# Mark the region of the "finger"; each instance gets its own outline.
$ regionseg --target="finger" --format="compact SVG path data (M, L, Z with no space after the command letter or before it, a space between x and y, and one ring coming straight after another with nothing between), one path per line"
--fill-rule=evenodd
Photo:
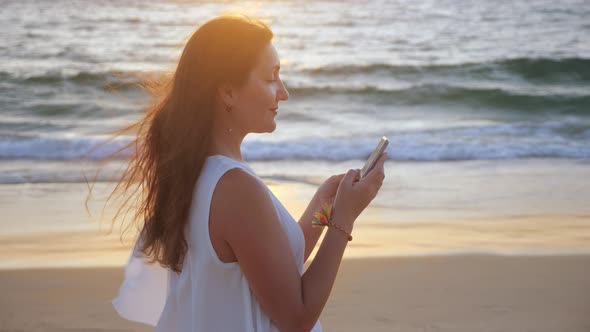
M378 160L377 159L377 163L383 165L386 160L387 160L388 154L387 152L383 152L380 156Z
M375 167L372 169L376 172L374 173L383 174L384 174L384 164L386 159L387 161L387 153L385 152L381 154L381 155L377 161Z
M375 163L375 164L372 169L369 170L369 171L364 178L374 178L377 174L381 173L385 173L383 171L384 167L384 163L387 158L387 152L383 152L380 156Z
M325 182L330 184L331 185L339 185L342 180L346 174L347 173L343 173L341 174L333 175L328 178Z
M359 177L359 173L358 169L350 169L344 176L341 181L341 183L350 184L357 178Z

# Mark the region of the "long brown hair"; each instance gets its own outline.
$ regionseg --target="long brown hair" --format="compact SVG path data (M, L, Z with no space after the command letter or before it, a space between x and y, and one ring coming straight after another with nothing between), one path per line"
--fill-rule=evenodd
M218 89L221 84L227 83L239 86L245 84L263 48L271 42L273 34L267 25L259 20L242 15L223 15L208 21L198 28L190 37L182 52L175 71L171 77L155 84L144 84L158 98L147 108L144 118L116 132L118 134L131 130L136 133L135 139L127 146L134 148L127 167L108 199L116 193L126 197L113 220L114 224L123 207L135 208L132 220L141 224L141 250L151 263L156 262L179 273L188 248L185 232L188 221L193 191L205 160L212 135L211 131Z

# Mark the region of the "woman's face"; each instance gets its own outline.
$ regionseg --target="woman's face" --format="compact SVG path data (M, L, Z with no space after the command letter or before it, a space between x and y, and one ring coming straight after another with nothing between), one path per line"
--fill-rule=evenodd
M278 111L279 101L288 100L289 94L287 90L279 76L280 64L278 53L270 42L263 50L254 69L253 69L247 82L244 86L238 89L233 97L233 101L234 109L232 117L238 117L233 121L237 121L244 130L248 133L258 133L273 132L276 128L275 118Z

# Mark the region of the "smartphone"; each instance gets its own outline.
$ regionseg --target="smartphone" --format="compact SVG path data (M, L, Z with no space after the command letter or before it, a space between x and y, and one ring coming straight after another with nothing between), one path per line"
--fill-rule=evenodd
M383 136L378 144L367 160L360 172L360 178L362 178L373 168L376 161L381 155L384 151L388 145L389 142L387 137Z

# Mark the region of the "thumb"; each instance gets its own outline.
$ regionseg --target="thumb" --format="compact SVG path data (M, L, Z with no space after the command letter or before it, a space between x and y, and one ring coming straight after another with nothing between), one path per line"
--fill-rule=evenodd
M341 183L346 184L351 184L360 177L360 170L358 169L349 169L347 173L344 176L341 182Z

